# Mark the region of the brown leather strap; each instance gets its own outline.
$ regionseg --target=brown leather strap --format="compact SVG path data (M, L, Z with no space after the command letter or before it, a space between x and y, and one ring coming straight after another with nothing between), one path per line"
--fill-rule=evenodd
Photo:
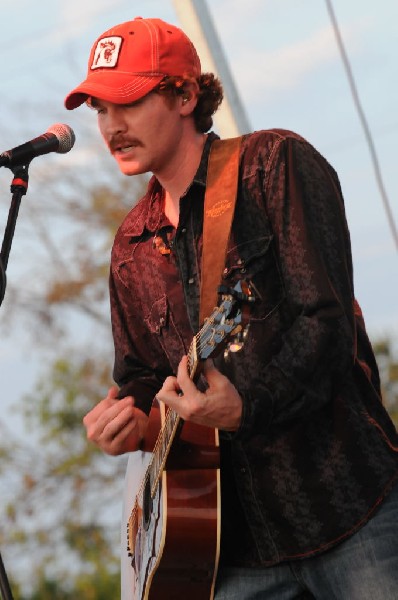
M241 137L222 140L217 140L212 144L210 152L205 195L203 231L202 272L200 310L200 326L209 315L217 304L217 291L222 279L222 273L225 266L226 251L233 217L237 192Z

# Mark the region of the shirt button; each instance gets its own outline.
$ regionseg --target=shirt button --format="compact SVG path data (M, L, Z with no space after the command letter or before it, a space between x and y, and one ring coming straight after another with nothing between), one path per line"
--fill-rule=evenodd
M186 233L186 228L183 228L181 231L181 233Z
M193 284L195 280L193 279L195 278L190 278L188 281L189 284Z

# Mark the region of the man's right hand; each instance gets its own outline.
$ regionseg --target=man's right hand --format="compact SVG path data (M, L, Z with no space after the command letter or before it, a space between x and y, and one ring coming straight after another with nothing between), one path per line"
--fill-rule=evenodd
M147 415L142 411L134 406L134 399L131 395L122 399L117 399L118 390L116 386L109 389L106 399L101 400L84 418L83 423L86 429L88 439L96 444L106 453L112 455L118 455L137 450L144 435L148 419Z

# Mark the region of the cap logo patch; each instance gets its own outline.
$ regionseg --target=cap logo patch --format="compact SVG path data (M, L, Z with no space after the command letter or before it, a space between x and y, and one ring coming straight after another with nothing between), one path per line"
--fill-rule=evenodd
M116 66L120 51L122 42L122 38L118 36L113 36L100 39L97 44L94 54L91 69L101 68L105 67L112 68Z

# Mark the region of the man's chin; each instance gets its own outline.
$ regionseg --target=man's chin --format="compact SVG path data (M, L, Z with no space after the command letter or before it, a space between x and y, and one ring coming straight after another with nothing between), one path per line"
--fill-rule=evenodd
M121 161L117 161L120 170L124 175L131 176L142 174L148 171L141 165L136 163L130 163Z

